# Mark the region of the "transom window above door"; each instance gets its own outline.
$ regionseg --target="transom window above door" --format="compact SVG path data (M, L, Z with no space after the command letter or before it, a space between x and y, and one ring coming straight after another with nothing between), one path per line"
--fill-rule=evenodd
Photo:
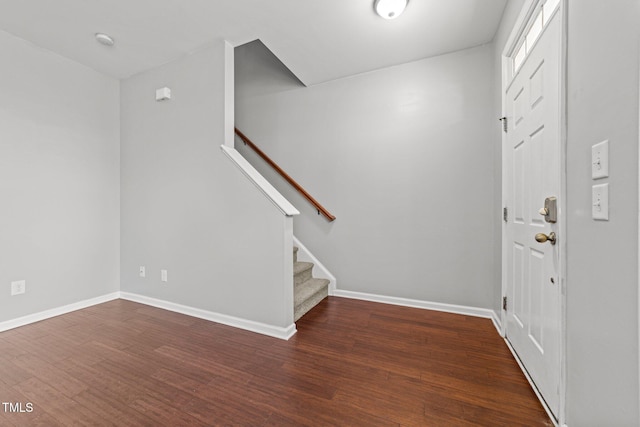
M561 0L547 0L541 3L535 8L528 25L523 33L519 42L510 57L512 67L511 72L514 77L520 68L538 39L558 8Z

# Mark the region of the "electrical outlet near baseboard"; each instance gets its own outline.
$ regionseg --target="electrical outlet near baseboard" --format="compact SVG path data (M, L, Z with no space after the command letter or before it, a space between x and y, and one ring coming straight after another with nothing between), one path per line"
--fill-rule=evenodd
M139 276L144 278L145 276L146 278L146 270L145 266L140 266L139 269Z
M17 281L11 282L11 296L19 295L20 294L24 294L26 291L26 281L24 280L20 280L22 281Z
M164 282L168 282L168 275L167 270L161 270L161 281Z

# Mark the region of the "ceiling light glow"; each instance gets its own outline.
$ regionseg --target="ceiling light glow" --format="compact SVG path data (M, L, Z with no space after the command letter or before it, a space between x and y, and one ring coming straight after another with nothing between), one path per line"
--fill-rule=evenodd
M376 13L380 16L385 19L394 19L398 17L405 9L409 0L375 0L374 6Z
M96 40L100 43L106 46L113 46L115 42L113 38L112 38L106 34L100 33L96 33L95 36Z

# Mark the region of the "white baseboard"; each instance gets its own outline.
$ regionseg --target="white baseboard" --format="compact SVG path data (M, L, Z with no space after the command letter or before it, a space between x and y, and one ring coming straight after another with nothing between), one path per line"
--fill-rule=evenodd
M296 327L294 323L288 327L284 328L204 310L144 296L125 292L116 292L70 304L60 307L5 321L0 323L0 333L5 331L37 322L117 299L123 299L203 319L277 338L287 340L291 338L296 332Z
M61 315L120 298L120 291L108 294L59 307L2 322L0 322L0 332L2 332L22 326L37 322Z
M344 290L336 290L333 296L355 299L377 302L408 307L425 309L472 316L476 317L487 318L494 320L494 310L473 307L433 302L402 298L378 295Z
M334 295L337 288L337 281L335 277L295 236L293 238L294 246L298 247L298 261L312 262L314 265L314 277L330 280L329 281L328 291L329 295Z
M115 292L109 294L37 313L6 321L0 323L0 332L26 325L120 298L131 301L211 321L281 339L288 340L296 333L296 327L294 323L288 327L279 327L223 314L200 309L127 292ZM500 320L495 311L487 309L401 298L335 289L334 296L432 310L473 316L491 319L499 333L501 330Z
M491 318L494 325L500 336L504 338L504 332L500 315L494 310L492 312L492 318Z
M285 340L290 339L296 332L296 327L294 323L288 327L279 327L262 323L196 308L132 293L124 292L120 292L120 298L131 301L199 318L218 323L265 335Z

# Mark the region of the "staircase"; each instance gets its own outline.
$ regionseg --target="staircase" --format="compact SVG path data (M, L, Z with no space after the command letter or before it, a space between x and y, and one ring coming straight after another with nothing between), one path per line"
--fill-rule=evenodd
M294 321L296 321L309 311L321 301L328 296L328 288L329 280L325 279L312 278L312 271L314 264L309 262L301 262L297 260L298 247L293 247L293 257L294 267L293 271L294 277Z

